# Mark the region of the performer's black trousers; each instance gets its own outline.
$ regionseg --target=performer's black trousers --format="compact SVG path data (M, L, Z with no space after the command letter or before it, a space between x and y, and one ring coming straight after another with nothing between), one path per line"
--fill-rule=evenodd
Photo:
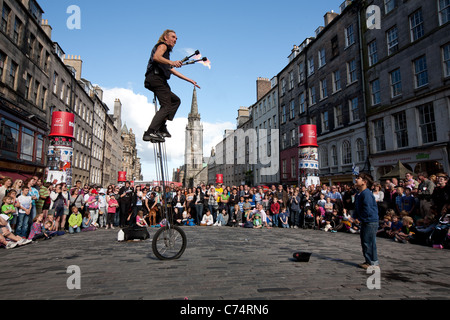
M145 87L155 93L156 96L160 104L160 110L156 114L153 119L148 131L159 131L166 121L173 121L173 120L178 109L181 104L180 98L171 92L171 88L168 84L166 79L159 75L151 74L146 77Z

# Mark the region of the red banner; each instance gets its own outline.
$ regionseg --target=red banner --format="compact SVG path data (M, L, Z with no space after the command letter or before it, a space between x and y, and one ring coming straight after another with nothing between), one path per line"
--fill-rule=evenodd
M74 123L75 115L72 113L55 111L52 115L52 123L51 128L50 137L65 137L74 139Z
M224 178L223 174L217 174L216 177L216 184L223 184Z
M127 172L120 171L122 172L118 172L118 182L126 182L127 180Z
M317 129L316 125L303 125L301 126L300 127L300 143L299 147L309 147L313 146L314 147L318 147L317 140Z

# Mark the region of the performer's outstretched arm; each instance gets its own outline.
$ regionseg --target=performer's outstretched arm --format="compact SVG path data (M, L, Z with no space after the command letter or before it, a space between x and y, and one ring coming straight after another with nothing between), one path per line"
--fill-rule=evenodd
M200 86L198 86L197 82L185 76L175 69L173 69L175 68L171 69L172 74L173 74L179 78L186 81L191 83L196 87L200 89L201 89Z

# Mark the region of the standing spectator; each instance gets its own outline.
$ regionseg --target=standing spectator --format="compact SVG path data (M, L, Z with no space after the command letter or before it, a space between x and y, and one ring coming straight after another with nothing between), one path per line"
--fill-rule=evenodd
M40 185L39 192L39 198L36 202L37 214L42 213L44 213L44 220L46 219L48 211L48 206L45 206L47 200L50 194L49 187L52 184L48 182L45 183ZM42 182L42 180L41 179L37 180Z
M280 210L280 203L276 200L278 200L277 197L274 197L274 200L270 207L270 209L272 217L272 224L274 227L278 227L278 222ZM261 206L261 210L263 210L262 208L262 204Z
M127 219L131 209L131 202L132 198L133 190L130 186L130 182L126 181L124 187L120 188L119 195L119 199L120 221L120 227L125 227L127 224Z
M107 200L108 208L107 210L108 212L106 224L106 228L107 230L110 226L111 229L114 229L114 217L116 213L117 209L119 205L118 202L113 193L111 193L111 194L107 196Z
M107 206L108 206L106 198L106 193L105 189L101 188L99 192L98 204L99 208L98 215L99 213L99 227L106 227L107 219ZM143 206L139 207L142 208L142 207ZM142 204L142 199L141 202Z
M11 188L12 189L16 190L17 194L20 195L22 188L24 185L24 184L23 180L19 179L16 179L13 184Z
M300 207L301 199L299 195L298 191L295 191L290 201L290 215L291 227L296 228L303 226L303 222L304 212L300 213L301 208ZM285 205L282 207L287 209L286 207Z
M368 174L360 173L356 180L356 186L360 192L356 195L355 204L355 219L359 220L361 224L360 234L362 249L365 260L365 262L359 265L362 268L366 269L371 266L378 266L379 264L377 253L376 236L379 224L378 208L374 196L370 190L373 184L373 178Z
M99 196L97 191L95 188L91 188L90 195L87 202L88 208L92 222L93 225L97 225L98 213L98 202ZM85 215L83 216L86 216L86 212Z
M193 201L194 203L195 213L194 217L195 219L195 223L199 226L202 219L203 213L204 195L201 187L197 187L196 190Z
M30 216L29 224L31 227L31 224L36 216L36 202L39 198L39 191L34 187L36 183L36 180L33 178L29 178L25 183L29 188L29 195L31 196L32 200L32 204Z
M413 175L410 173L406 173L405 176L404 187L407 188L409 187L411 190L418 187L419 183L417 181L413 179Z
M29 194L29 186L23 186L21 195L17 197L18 209L19 207L18 214L18 221L17 225L16 234L21 237L26 237L28 233L28 220L29 220L32 208L32 198Z
M433 203L436 208L438 215L440 215L444 206L450 203L450 186L448 182L449 177L445 174L438 174L437 176L438 182L437 186L435 188L431 197Z
M62 184L62 191L61 193L64 198L64 209L63 214L61 217L61 230L65 230L66 228L66 222L68 217L70 213L70 209L71 197L66 184L64 184L66 183Z
M418 174L418 178L420 182L418 188L418 194L420 210L420 214L422 218L429 214L432 203L431 202L431 197L434 191L435 185L432 181L428 179L428 175L426 172L422 172Z
M12 179L8 177L6 177L1 181L0 192L0 204L2 203L3 199L7 194L12 187L13 183Z

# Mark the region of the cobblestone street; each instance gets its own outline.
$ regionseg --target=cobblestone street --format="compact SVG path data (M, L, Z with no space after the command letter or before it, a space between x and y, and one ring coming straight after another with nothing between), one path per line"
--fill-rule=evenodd
M450 270L448 266L450 251L409 244L401 244L385 239L377 239L381 270L380 289L370 290L367 285L372 274L358 268L357 264L363 262L359 239L359 235L296 229L283 229L259 230L223 227L184 227L189 242L185 253L179 260L162 262L156 259L151 250L151 239L140 242L117 243L117 230L101 230L73 235L68 235L10 250L2 250L0 266L3 274L8 276L2 279L3 299L17 299L17 292L21 292L22 298L29 300L143 300L238 300L359 300L450 299ZM81 289L69 290L67 284L72 273L67 273L69 265L81 268ZM309 263L295 262L291 256L298 251L310 251L312 255ZM152 237L156 229L150 229Z

